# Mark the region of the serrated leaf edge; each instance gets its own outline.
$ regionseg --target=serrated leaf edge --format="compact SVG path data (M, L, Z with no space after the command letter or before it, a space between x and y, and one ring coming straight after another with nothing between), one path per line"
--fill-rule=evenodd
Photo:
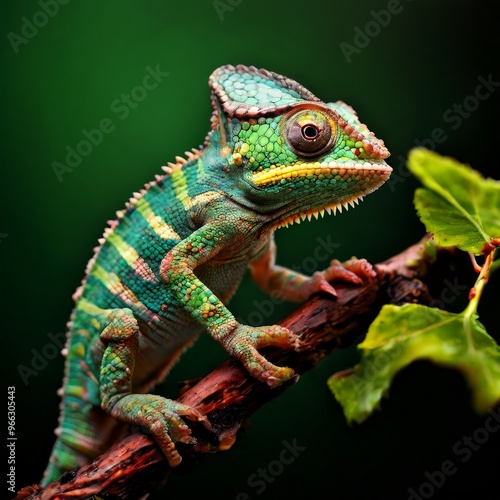
M427 188L421 188L436 192L438 194L466 217L476 228L487 244L492 239L489 235L485 233L482 227L478 223L460 204L453 196L431 177L424 178L418 170L413 168L411 164L411 156L410 154L409 163L409 167L412 172ZM475 175L478 182L487 181L479 173L470 167L467 167L453 158L445 157L433 153L429 156L437 155L439 159L448 159L448 161L456 162L457 164L452 164L453 167L468 173L471 172ZM474 209L476 210L475 199L474 202ZM419 161L418 159L413 161Z

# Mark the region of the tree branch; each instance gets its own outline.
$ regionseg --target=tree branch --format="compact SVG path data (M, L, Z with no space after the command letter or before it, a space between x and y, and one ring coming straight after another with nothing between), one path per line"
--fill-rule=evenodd
M425 239L401 253L376 266L377 276L360 286L341 284L336 287L338 298L317 294L279 324L301 336L301 352L286 351L270 348L262 350L268 360L278 365L292 367L299 375L309 370L332 351L350 344L363 333L385 303L401 304L407 302L427 303L429 299L427 288L418 278L425 274L430 260L424 250ZM43 489L38 485L22 488L16 499L87 499L93 495L123 499L136 499L151 491L164 481L170 470L165 458L151 437L138 432L127 436L90 464L66 473L58 480ZM239 363L230 359L205 377L185 386L179 400L206 414L213 427L213 434L199 424L188 422L199 444L192 446L178 444L184 462L178 467L184 467L203 453L228 449L235 441L237 432L243 421L264 404L278 396L296 380L272 390L264 384L251 377Z

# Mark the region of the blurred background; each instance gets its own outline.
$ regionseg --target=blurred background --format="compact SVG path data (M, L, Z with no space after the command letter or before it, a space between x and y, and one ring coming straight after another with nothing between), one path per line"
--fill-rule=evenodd
M343 100L354 107L362 120L390 148L393 179L352 212L277 231L278 262L311 273L329 264L310 257L319 246L330 241L330 257L344 260L354 255L377 263L416 242L425 233L413 210L412 199L417 183L408 173L404 162L409 149L419 144L456 158L493 177L500 178L496 147L500 89L498 23L491 10L495 2L380 0L350 2L234 0L186 2L116 0L57 3L53 0L16 2L4 0L0 8L2 78L0 84L3 103L0 236L4 387L16 386L16 489L39 481L52 447L57 418L64 359L55 353L55 338L61 337L72 308L71 297L106 223L131 195L178 154L202 143L208 130L211 111L207 81L212 70L225 63L260 66L295 79L325 101ZM355 346L335 353L274 402L257 412L231 451L208 456L191 471L175 475L152 498L174 497L261 498L417 499L498 498L498 452L500 432L479 433L482 443L463 444L483 425L486 419L471 412L469 391L459 374L421 362L400 373L379 412L362 425L347 426L340 407L328 391L326 380L332 373L353 366L359 358ZM158 391L175 398L178 381L204 375L226 358L224 352L205 335L184 357ZM242 322L270 324L285 316L295 306L271 303L247 278L229 307ZM464 308L470 283L453 275L434 290L450 311ZM498 279L488 287L481 318L498 341L498 323L487 310L498 304ZM79 159L67 160L68 152L99 127L107 130ZM286 442L301 447L293 464L276 465ZM455 472L441 481L435 473L449 459L456 465ZM158 85L153 90L141 90L143 80L150 70L156 72ZM256 479L260 469L268 471L270 480Z

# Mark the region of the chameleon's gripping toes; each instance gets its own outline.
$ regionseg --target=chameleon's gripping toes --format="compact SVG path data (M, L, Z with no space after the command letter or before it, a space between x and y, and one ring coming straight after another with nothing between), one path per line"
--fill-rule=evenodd
M343 267L335 260L327 270L309 277L275 265L274 229L352 205L380 186L390 176L391 168L383 161L389 154L383 143L359 121L353 109L342 102L324 103L295 81L268 71L244 66L222 66L210 76L213 108L212 127L201 150L186 153L186 159L180 157L132 198L109 224L88 266L82 285L73 296L76 303L69 326L65 380L57 440L43 482L47 484L69 469L82 465L105 450L119 435L123 421L144 427L152 433L172 466L181 460L174 443L194 441L184 419L200 421L209 427L207 419L197 411L172 400L146 393L163 378L181 353L204 329L255 377L273 388L294 376L292 369L271 364L257 350L264 346L297 347L296 335L278 325L257 328L239 324L226 307L248 266L255 281L267 292L279 293L283 299L300 301L319 291L335 294L328 281L337 278L357 282L370 271L366 263L357 260Z

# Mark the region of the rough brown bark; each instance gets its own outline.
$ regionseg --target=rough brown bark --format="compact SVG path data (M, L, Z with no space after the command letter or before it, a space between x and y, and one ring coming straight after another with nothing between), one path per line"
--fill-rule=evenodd
M383 304L413 302L427 303L429 299L426 286L418 279L426 270L428 260L421 242L376 266L377 276L361 286L336 285L338 298L322 295L315 296L279 324L300 335L302 347L300 352L271 349L263 350L267 358L275 364L294 368L299 375L312 368L333 350L347 345L364 332ZM71 471L43 489L37 485L24 488L18 493L17 499L87 499L93 495L107 498L136 499L153 490L166 479L170 469L162 453L150 437L141 433L134 433L125 438L91 463L75 471ZM203 453L228 449L235 441L237 432L243 421L262 405L278 396L295 381L275 389L270 389L250 376L236 361L229 360L200 380L186 386L179 400L198 409L208 417L213 427L213 434L200 425L189 423L199 444L195 446L179 445L184 467Z

